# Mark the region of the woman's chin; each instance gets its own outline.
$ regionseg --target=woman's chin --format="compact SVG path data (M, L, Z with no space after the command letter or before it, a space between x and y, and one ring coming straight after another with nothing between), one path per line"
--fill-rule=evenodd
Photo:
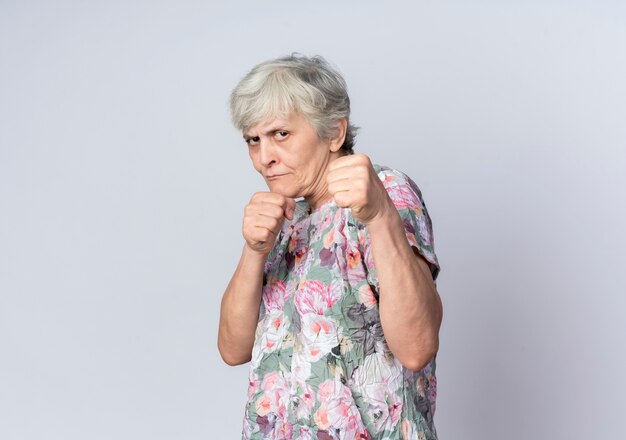
M298 196L297 191L291 188L287 187L283 185L277 184L274 182L268 182L267 185L270 192L282 195L286 197L293 198L299 197Z

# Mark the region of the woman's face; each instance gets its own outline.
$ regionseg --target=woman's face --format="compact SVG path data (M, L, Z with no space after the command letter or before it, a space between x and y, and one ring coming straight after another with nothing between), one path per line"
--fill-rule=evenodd
M326 170L329 162L340 156L338 152L343 142L343 132L338 130L341 135L336 139L329 139L323 140L319 138L313 126L301 115L297 113L291 113L287 119L275 119L263 122L243 132L244 138L248 144L250 157L254 167L264 178L270 191L294 198L302 196L314 204L325 199L327 195Z

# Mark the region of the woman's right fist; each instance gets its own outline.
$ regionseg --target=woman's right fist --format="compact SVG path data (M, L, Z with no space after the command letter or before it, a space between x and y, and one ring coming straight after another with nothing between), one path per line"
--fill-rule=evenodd
M266 192L259 192L254 194L244 210L243 228L242 229L244 239L251 250L266 255L272 250L277 236L285 219L293 219L296 204L294 199L286 197L276 193Z

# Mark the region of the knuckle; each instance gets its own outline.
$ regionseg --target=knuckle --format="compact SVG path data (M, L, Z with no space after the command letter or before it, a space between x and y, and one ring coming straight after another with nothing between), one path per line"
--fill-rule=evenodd
M268 195L268 193L264 192L255 192L250 200L253 201L256 203L260 202L266 199Z
M282 207L286 202L286 197L280 194L276 194L275 200L277 204L281 205Z

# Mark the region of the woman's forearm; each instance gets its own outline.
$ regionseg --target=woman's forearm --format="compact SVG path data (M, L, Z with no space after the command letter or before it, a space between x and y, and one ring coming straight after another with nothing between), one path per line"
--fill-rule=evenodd
M218 348L223 359L228 365L238 365L249 361L251 357L262 294L263 272L266 256L251 250L248 246L244 245L240 261L224 293L221 304L220 318L218 334Z
M402 221L396 209L392 208L368 224L373 256L379 282L379 307L382 327L390 349L403 365L412 370L419 370L433 358L438 349L438 335L442 317L441 302L426 261L420 256L416 255L406 238Z

